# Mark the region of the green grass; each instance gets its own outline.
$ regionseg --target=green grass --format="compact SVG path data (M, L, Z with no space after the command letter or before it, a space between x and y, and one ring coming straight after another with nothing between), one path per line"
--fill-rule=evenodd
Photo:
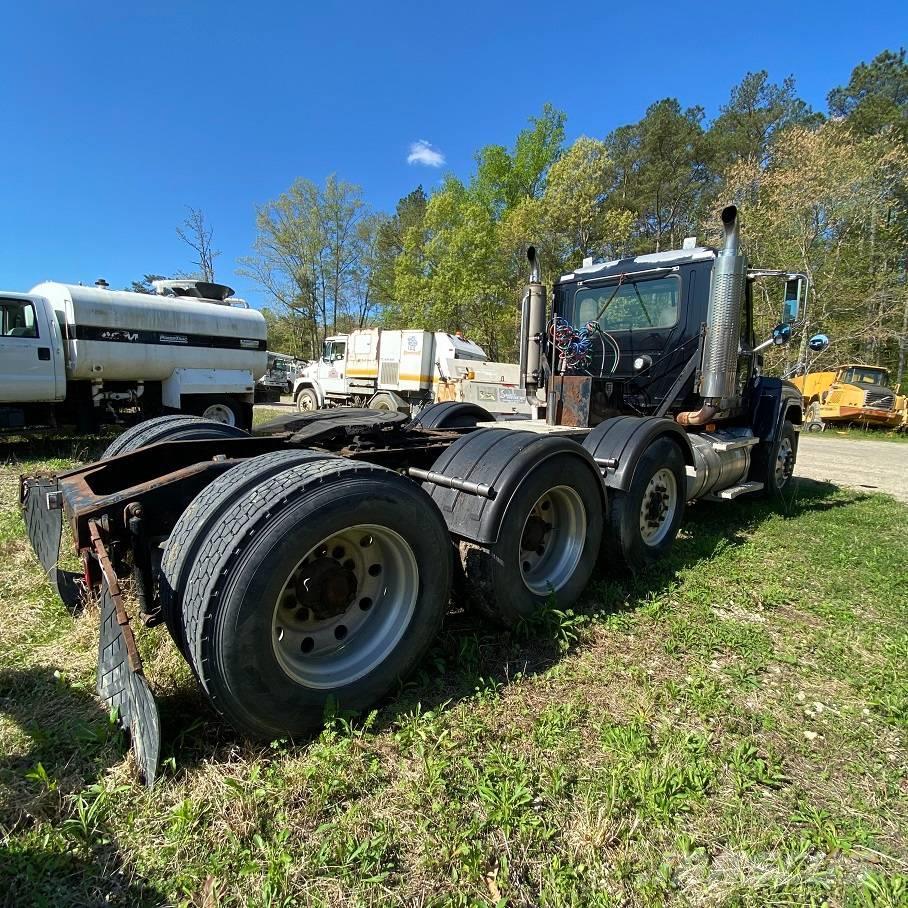
M869 440L874 441L887 441L899 443L908 443L908 432L882 428L863 428L847 426L839 426L829 423L823 432L810 433L811 437L822 438L846 438L850 440L863 441Z
M143 631L139 641L161 708L164 730L162 778L152 792L138 784L124 738L93 698L97 612L70 616L58 601L30 555L14 502L19 470L62 466L94 454L100 442L72 437L57 444L9 446L0 479L0 905L392 905L517 906L782 905L903 906L908 902L908 624L905 617L908 508L887 498L841 492L828 485L804 482L789 505L778 509L757 501L692 506L673 554L659 569L635 580L599 576L578 608L560 611L557 602L539 619L509 635L455 608L420 671L370 716L337 718L314 739L252 747L213 717L162 630Z

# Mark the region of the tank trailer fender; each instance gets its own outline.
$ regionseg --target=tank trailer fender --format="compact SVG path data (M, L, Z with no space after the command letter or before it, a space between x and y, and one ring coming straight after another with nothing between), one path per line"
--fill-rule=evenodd
M325 393L318 380L310 377L304 376L295 380L293 387L293 394L294 400L301 389L310 388L315 391L318 399L318 405L321 409L325 404Z
M162 402L164 406L180 410L182 395L233 395L252 404L254 392L254 381L253 374L250 370L176 368L171 376L162 382Z
M543 435L533 432L491 428L483 428L465 435L451 445L437 460L430 471L421 475L434 477L422 485L440 509L450 531L454 536L487 545L495 543L510 502L523 481L540 465L555 455L567 453L575 456L577 470L588 470L597 477L603 514L607 506L605 490L601 482L601 476L591 455L573 440L564 436Z
M694 457L686 432L672 418L652 416L643 417L629 416L618 416L606 420L598 425L586 436L583 445L603 474L603 481L608 488L626 491L630 488L637 465L644 453L659 436L666 436L676 442L687 466L694 466Z

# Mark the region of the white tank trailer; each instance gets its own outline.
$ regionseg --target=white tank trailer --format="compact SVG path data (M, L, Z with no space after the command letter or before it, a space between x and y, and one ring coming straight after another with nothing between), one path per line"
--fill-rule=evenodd
M35 323L36 337L10 338L9 344L50 346L52 355L45 364L52 377L47 385L52 393L19 394L20 405L52 403L65 416L83 417L89 403L92 420L118 415L117 411L129 408L146 416L169 411L183 411L247 429L251 424L254 383L267 369L267 329L262 313L233 298L230 287L193 280L156 281L154 295L107 289L102 280L93 287L46 281L35 286L28 295L18 295L20 303L36 309L22 323Z

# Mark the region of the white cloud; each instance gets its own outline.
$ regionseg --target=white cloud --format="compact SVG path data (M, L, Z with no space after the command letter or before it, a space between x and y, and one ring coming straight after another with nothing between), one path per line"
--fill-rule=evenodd
M426 140L421 139L411 144L410 148L410 152L407 158L407 164L419 164L432 167L442 167L445 163L445 158L443 153Z

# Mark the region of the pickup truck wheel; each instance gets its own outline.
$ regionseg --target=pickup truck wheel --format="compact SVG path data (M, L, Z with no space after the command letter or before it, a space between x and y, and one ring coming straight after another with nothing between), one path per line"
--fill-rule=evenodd
M142 447L162 441L228 438L245 437L247 433L236 427L207 420L201 417L182 414L174 414L148 420L131 427L115 439L105 450L101 457L103 459L130 452Z
M159 592L164 620L178 649L186 656L182 619L183 594L189 574L205 539L237 496L244 494L274 475L299 464L325 459L326 455L302 449L287 451L277 451L249 459L226 471L201 491L189 504L178 519L165 544L159 575Z
M763 495L772 500L779 499L790 485L793 476L797 455L797 435L791 422L786 419L782 424L778 437L770 449L763 471L762 480L764 484Z
M609 490L609 522L602 553L601 566L607 571L618 565L633 572L646 568L664 555L672 546L683 516L686 500L686 476L683 456L677 444L666 438L657 438L644 453L637 464L629 487L626 491Z
M264 739L306 733L323 723L326 709L363 711L389 693L419 662L439 629L449 597L451 576L450 540L439 509L420 487L390 470L331 457L293 466L236 495L207 533L201 534L183 594L182 614L189 660L214 707L241 733Z
M318 397L314 389L310 388L302 388L297 394L295 399L296 405L296 409L300 412L311 412L319 409Z
M560 608L572 604L584 590L596 565L603 529L600 492L593 472L578 468L573 455L555 455L538 467L517 487L504 515L497 541L489 547L466 541L459 544L467 594L481 610L504 626L512 627L533 616L553 596Z

